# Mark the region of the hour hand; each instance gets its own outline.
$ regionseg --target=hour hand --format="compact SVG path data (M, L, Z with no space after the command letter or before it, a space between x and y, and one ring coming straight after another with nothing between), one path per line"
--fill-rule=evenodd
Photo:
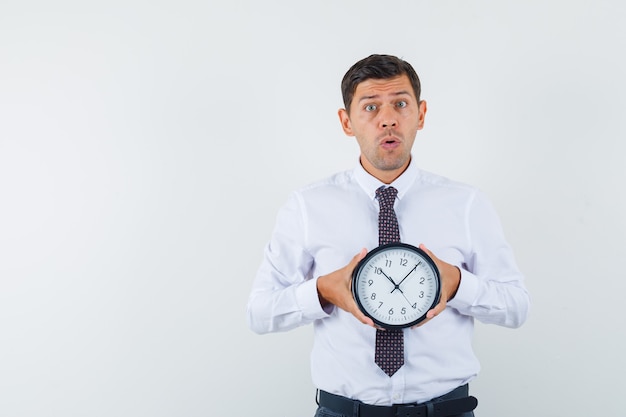
M399 290L402 294L403 292L400 288L400 284L396 284L394 280L382 271L382 269L380 269L380 272L394 285L394 289L390 292L393 293L396 289ZM405 278L406 280L406 277Z
M379 268L379 271L396 287L397 287L397 285L392 278L387 275L382 269L383 268Z

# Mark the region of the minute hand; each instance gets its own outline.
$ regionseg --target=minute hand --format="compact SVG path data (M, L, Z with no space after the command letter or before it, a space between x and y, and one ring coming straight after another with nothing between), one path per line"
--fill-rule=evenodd
M412 272L416 270L416 268L422 263L421 261L417 263L408 273L397 285L400 286L408 277Z

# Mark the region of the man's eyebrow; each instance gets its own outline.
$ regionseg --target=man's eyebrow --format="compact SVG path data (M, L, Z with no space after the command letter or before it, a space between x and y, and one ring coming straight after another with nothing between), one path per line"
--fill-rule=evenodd
M358 101L360 102L364 100L368 100L375 99L380 97L380 95L376 94L377 95L372 95L360 97ZM393 93L390 94L393 96L407 95L411 95L411 94L408 90L403 90Z

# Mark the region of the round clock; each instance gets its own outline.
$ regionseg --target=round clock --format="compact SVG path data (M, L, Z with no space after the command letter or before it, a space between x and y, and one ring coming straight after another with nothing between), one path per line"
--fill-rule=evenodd
M424 320L427 312L439 302L441 289L440 274L433 260L422 250L409 244L399 243L392 243L377 247L368 253L358 264L352 273L352 292L358 306L363 313L374 321L378 326L389 329L396 329L410 327Z

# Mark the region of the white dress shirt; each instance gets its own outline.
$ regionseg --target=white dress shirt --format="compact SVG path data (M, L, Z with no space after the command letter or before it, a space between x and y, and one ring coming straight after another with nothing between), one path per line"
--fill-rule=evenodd
M317 388L370 404L385 405L425 401L444 394L473 379L479 371L479 363L472 349L474 319L513 328L521 325L526 319L530 302L510 247L505 240L498 217L489 201L475 188L418 169L414 162L391 185L398 189L395 209L399 224L401 241L416 246L423 243L439 258L461 269L461 283L455 296L442 313L421 327L404 330L405 364L390 378L374 363L375 329L361 323L349 313L332 306L323 310L320 304L316 286L317 278L343 267L364 247L370 250L378 246L378 204L374 191L383 184L358 165L354 170L343 172L294 192L279 212L274 231L267 246L250 295L247 314L249 326L257 333L279 332L314 323L314 343L311 356L312 381Z

